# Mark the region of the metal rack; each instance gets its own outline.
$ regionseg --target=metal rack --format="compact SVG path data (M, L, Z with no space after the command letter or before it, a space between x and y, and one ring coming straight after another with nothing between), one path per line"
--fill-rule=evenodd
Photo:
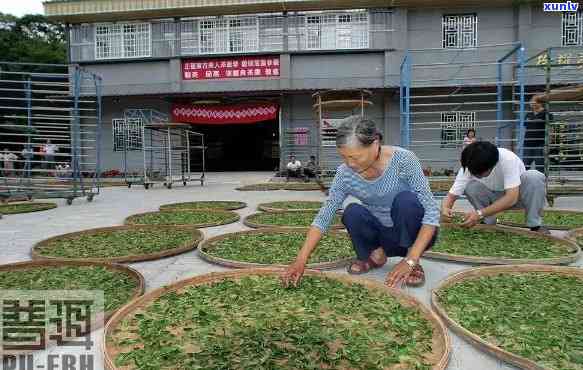
M4 159L0 179L0 197L4 200L12 198L65 198L70 205L75 198L86 197L89 202L99 193L100 185L101 86L102 82L100 77L78 66L0 62L0 149Z
M525 50L519 42L510 44L488 45L465 49L434 49L408 50L405 54L400 69L401 145L415 152L424 166L426 173L435 179L448 180L447 175L457 171L466 131L471 128L475 129L477 139L495 142L499 146L521 153L524 134L525 102L525 75L524 70ZM439 71L439 77L435 78L436 71Z

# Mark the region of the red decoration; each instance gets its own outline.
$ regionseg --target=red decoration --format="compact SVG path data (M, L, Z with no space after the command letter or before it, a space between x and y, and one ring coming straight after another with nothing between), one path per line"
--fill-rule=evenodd
M268 77L280 77L280 60L279 56L240 56L242 57L220 58L198 59L183 60L182 65L182 78L185 80L197 80L220 79Z
M172 120L175 122L180 122L202 124L247 124L276 119L279 108L277 104L268 103L266 104L250 104L228 105L218 105L214 106L206 105L192 105L174 104L172 110Z

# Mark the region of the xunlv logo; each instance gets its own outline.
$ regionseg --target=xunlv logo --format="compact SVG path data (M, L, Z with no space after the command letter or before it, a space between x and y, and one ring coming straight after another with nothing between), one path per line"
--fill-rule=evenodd
M544 3L544 11L547 12L561 12L570 11L575 12L578 10L579 4L580 3L576 3L569 1L565 2L553 3Z

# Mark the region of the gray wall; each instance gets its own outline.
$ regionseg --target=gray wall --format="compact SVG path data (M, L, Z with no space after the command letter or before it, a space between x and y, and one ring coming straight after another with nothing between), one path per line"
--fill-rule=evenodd
M273 78L185 81L181 80L181 62L177 59L158 61L91 65L89 69L103 77L103 96L110 96L220 92L301 90L365 87L369 88L384 87L385 53L370 53L317 54L297 55L282 54L280 58L280 78Z
M288 161L290 153L294 153L299 160L303 163L308 160L310 155L315 155L323 167L334 168L341 162L335 147L326 147L320 154L318 142L317 116L312 108L313 100L311 94L298 94L296 95L285 95L282 107L282 129L280 133L282 148L280 159L280 165L283 169ZM374 121L385 137L385 143L392 142L391 132L395 130L388 118L390 105L390 92L376 91L372 99L373 105L367 108L365 112L366 116ZM293 130L298 128L309 128L309 145L295 145ZM352 111L324 111L325 118L344 118L352 114L360 114L360 109Z
M123 118L123 112L125 109L138 108L151 108L167 114L170 112L170 103L166 101L161 97L120 97L115 99L106 97L103 101L103 117L101 131L101 148L102 152L101 161L101 165L102 171L113 169L123 170L123 152L113 152L113 141L112 120L118 118ZM133 171L143 170L143 156L141 151L139 152L128 152L127 161L129 169Z
M169 59L158 61L129 61L87 65L90 69L104 76L104 95L109 96L168 93L193 93L235 91L270 91L308 89L345 88L350 87L387 88L399 86L399 72L404 50L410 49L414 64L419 65L442 63L452 65L448 67L425 68L420 66L414 69L413 80L423 86L433 86L476 83L493 83L496 76L496 67L492 65L470 66L466 63L494 63L512 49L510 45L495 47L484 47L495 44L510 44L521 40L529 57L546 48L561 45L561 19L559 14L542 12L542 8L524 5L514 8L465 8L395 9L392 22L393 32L383 34L383 43L375 41L375 47L386 50L366 51L311 52L304 54L281 54L281 76L277 79L234 80L216 81L181 81L181 64L179 59ZM482 48L463 50L441 49L441 28L442 14L476 13L478 17L478 43ZM513 78L514 66L504 66L504 77L507 81ZM541 83L533 77L529 83ZM372 38L379 38L374 32ZM516 61L514 57L508 61Z

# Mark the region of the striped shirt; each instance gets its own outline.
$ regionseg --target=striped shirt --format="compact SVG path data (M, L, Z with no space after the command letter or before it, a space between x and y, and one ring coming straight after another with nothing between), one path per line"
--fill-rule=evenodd
M392 227L391 208L395 196L402 191L411 191L415 193L425 211L422 223L428 225L439 226L440 213L438 205L431 192L427 178L424 176L419 159L411 151L398 147L394 147L395 150L389 164L380 177L368 181L345 164L339 166L329 191L329 196L316 216L312 224L323 232L328 230L335 214L349 195L359 199L366 208L386 227Z

